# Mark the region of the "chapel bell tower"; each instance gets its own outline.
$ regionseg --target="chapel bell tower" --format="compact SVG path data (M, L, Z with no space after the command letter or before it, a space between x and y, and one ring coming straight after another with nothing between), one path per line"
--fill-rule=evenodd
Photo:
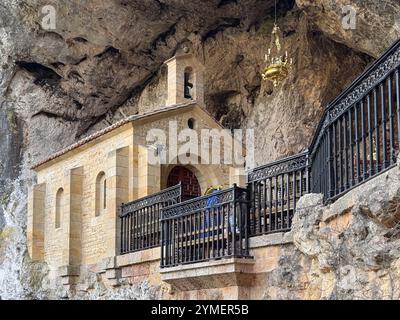
M164 62L166 63L168 70L168 95L166 105L167 106L183 103L191 101L196 101L200 106L204 106L204 97L203 78L204 66L190 53L183 53L175 56Z

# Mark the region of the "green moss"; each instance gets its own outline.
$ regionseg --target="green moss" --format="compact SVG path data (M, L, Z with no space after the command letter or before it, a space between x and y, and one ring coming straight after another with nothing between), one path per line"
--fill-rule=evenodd
M14 111L8 111L7 113L7 117L11 130L15 131L13 132L17 131L17 117Z
M0 195L0 204L5 205L7 205L9 201L9 195L5 192L1 194Z
M2 230L0 230L0 239L3 240L9 238L13 232L13 229L11 228L5 228Z

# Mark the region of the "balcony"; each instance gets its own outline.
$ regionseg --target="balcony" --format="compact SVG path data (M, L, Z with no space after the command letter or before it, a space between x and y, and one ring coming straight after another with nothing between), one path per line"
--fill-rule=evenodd
M162 209L161 223L162 227L161 236L161 268L185 264L229 257L248 257L248 211L247 190L233 185L232 188L170 206Z

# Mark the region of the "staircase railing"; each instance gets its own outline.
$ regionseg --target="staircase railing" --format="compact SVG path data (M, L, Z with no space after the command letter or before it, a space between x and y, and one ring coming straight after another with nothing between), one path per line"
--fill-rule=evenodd
M310 149L312 181L311 192L324 194L326 201L335 199L356 186L394 166L399 152L400 130L400 86L399 77L400 55L400 41L398 41L390 48L340 95L327 107L323 118L319 125Z

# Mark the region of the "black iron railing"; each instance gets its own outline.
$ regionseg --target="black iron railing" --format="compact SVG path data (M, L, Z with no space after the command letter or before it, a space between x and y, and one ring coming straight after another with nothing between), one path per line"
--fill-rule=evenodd
M400 41L398 41L380 58L352 83L350 87L346 90L329 105L317 130L311 147L312 179L311 192L324 194L326 200L333 200L352 188L394 166L399 152L400 130L400 98L399 77L400 55Z
M217 192L162 209L161 267L169 267L182 264L198 262L225 257L248 257L248 237L247 190L236 186L229 189Z
M283 159L255 169L248 175L248 185L250 197L249 216L249 232L251 236L276 232L288 231L291 227L292 219L298 199L304 194L309 192L310 171L308 151L301 154Z
M160 245L160 217L161 209L163 208L180 202L182 191L181 184L165 189L160 192L151 195L131 202L121 206L120 223L121 221L121 239L120 250L121 254L152 248Z
M310 192L323 194L325 201L332 201L358 185L394 166L399 153L400 135L400 39L390 48L327 107L315 134L308 154L302 154L283 159L277 162L257 168L248 176L251 199L250 212L250 233L253 235L289 229L298 196ZM305 183L306 187L299 193L296 184ZM297 176L306 175L305 181Z

